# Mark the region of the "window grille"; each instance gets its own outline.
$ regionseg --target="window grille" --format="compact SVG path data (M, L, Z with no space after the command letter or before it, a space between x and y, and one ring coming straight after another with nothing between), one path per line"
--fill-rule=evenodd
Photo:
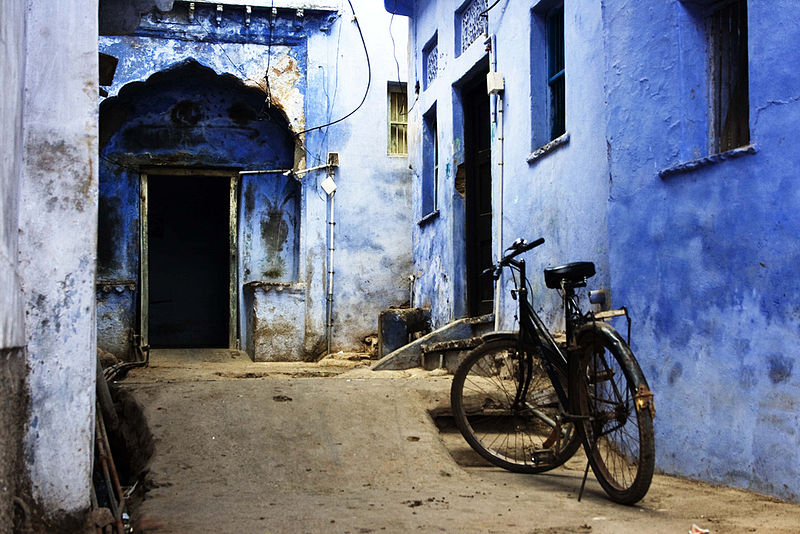
M390 155L407 155L407 117L408 113L407 106L407 99L406 84L394 84L389 86L388 92L389 124L389 128L388 151Z
M556 138L565 133L565 74L564 19L564 10L563 5L552 9L548 14L546 23L547 29L548 57L548 81L550 96L551 140Z
M487 33L487 17L481 15L487 8L487 0L471 0L459 13L458 19L460 19L460 52L462 53L477 39Z
M424 83L425 90L431 85L438 75L438 45L435 40L427 46L424 52L424 68L425 76Z
M708 23L711 55L712 95L713 116L712 133L712 152L723 152L749 144L749 116L747 6L746 0L737 0L724 4L711 12Z

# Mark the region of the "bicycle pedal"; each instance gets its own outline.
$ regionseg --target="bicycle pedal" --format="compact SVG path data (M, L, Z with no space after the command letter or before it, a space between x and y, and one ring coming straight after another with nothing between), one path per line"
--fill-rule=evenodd
M551 448L552 449L536 450L532 451L531 455L531 459L534 464L538 466L547 463L551 463L555 462L555 451Z

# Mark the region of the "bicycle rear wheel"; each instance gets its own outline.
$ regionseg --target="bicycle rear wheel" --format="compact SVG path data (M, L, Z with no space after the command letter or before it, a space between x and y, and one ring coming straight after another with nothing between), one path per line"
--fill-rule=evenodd
M573 424L559 421L561 411L558 397L538 355L532 352L520 357L516 337L510 336L485 343L472 350L455 373L451 389L451 405L457 426L470 446L489 462L514 472L539 473L560 466L572 456L581 444ZM525 398L515 406L515 399L520 388L520 371L527 369L531 377Z
M579 334L579 350L573 363L575 371L570 373L573 380L570 391L572 411L585 417L578 424L592 469L600 484L613 501L623 504L634 504L643 498L650 486L654 469L654 442L652 394L630 348L614 329L604 323L595 323Z

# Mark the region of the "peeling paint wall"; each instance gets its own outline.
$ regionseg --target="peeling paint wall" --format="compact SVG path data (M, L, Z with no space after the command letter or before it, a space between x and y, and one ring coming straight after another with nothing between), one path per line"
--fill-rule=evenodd
M364 337L377 333L378 313L390 306L408 302L408 277L411 273L411 185L407 156L388 156L388 108L387 81L406 81L406 17L390 17L379 3L372 0L352 1L369 51L372 74L370 90L363 105L351 118L329 127L306 134L308 166L324 163L329 152L339 152L341 166L336 170L334 263L333 350L361 350ZM341 118L356 108L363 97L368 79L362 43L348 7L343 5L343 10L328 31L310 35L306 115L307 127L317 126ZM325 172L315 172L303 178L306 222L301 239L309 285L307 325L314 327L307 335L306 350L319 355L325 351L324 341L327 212L326 195L319 185L325 177ZM390 37L390 23L395 41L394 48Z
M119 94L104 101L101 107L101 173L98 300L99 304L99 343L102 348L123 357L130 353L132 334L137 332L139 249L139 169L147 173L147 166L218 168L229 168L234 175L241 169L283 169L292 167L294 146L285 117L278 110L265 108L263 92L247 87L232 76L220 76L196 62L189 60L163 72L152 75L146 81L126 85ZM274 279L291 281L297 273L297 184L293 178L274 173L241 176L239 244L241 255L239 262L243 281L260 280L267 274Z
M245 170L302 168L325 162L328 152L339 152L342 165L337 171L337 247L335 295L336 323L334 348L359 349L362 338L376 331L379 310L406 301L410 264L410 236L398 235L398 228L408 228L409 188L406 157L387 157L387 133L387 80L406 75L392 57L391 42L386 39L390 18L375 2L354 2L369 47L372 67L372 86L365 105L348 121L304 134L296 141L290 134L340 118L357 106L367 82L365 69L355 67L364 61L360 38L350 15L328 11L280 9L270 28L270 9L253 8L248 24L244 6L225 6L218 25L215 6L198 4L192 15L186 2L177 2L171 12L146 14L133 35L100 37L100 50L119 59L113 86L101 107L101 181L98 300L100 308L99 346L123 356L130 350L130 335L136 331L137 290L128 292L129 282L138 283L138 168L143 165L210 166ZM285 355L286 359L318 357L325 348L325 275L327 271L327 196L318 185L324 177L324 171L305 174L299 181L276 173L241 176L239 187L239 234L240 330L243 346L252 346L247 327L249 307L244 299L243 285L251 282L306 284L300 353ZM235 127L224 117L214 123L219 133L210 135L206 116L227 115L236 123L236 116L220 102L228 96L197 94L196 87L180 89L176 79L170 96L161 95L164 76L187 61L222 78L241 81L241 91L252 91L261 101L250 103L249 136L236 138ZM185 116L202 118L176 133L176 128L163 126L180 101L185 101ZM283 136L254 125L271 122L266 117L285 117ZM145 82L154 88L146 103L133 103L130 97ZM203 100L204 111L189 110L195 100ZM393 22L405 34L404 19ZM398 36L397 54L406 51Z
M33 498L48 516L68 528L67 518L79 519L88 508L94 424L96 337L94 286L96 250L98 163L97 158L97 1L69 0L44 7L34 2L27 2L23 156L22 180L20 189L18 267L25 299L25 322L31 413L27 434L25 460L30 473Z

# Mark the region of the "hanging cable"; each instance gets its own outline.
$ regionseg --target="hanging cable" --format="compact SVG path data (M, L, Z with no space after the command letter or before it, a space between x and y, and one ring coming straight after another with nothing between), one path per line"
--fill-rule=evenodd
M274 6L274 0L271 4L271 7L269 25L267 59L267 65L265 74L266 94L266 103L268 109L272 106L272 99L270 81L269 79L271 63L271 49L273 37L273 30L275 22L275 18L277 11Z
M500 1L501 0L495 0L495 1L492 5L488 7L483 11L478 15L480 16L486 16L489 11L497 5Z
M345 120L358 111L363 105L368 95L371 84L371 66L368 51L361 27L352 4L351 0L347 0L348 3L353 14L353 20L356 24L363 47L366 59L368 74L368 79L366 89L361 101L356 108L344 116L334 121L322 125L309 128L295 134L295 138L301 135L312 131L317 130L336 124Z
M396 45L392 29L393 20L395 15L394 11L396 10L397 0L394 0L394 8L390 18L389 27L389 33L391 38L392 46L393 58L395 62L397 71L397 82L401 83L400 69L399 62L397 58L396 49Z

